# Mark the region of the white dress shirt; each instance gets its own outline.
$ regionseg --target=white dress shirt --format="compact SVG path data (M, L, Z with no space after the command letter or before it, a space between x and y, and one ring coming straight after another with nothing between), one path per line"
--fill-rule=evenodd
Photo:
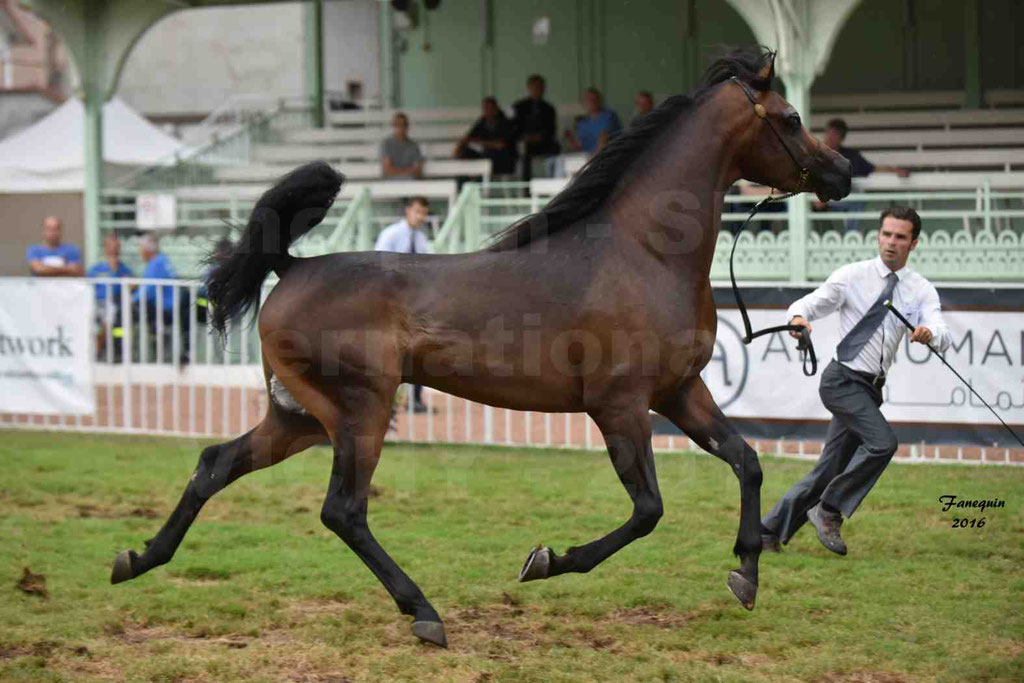
M423 230L411 228L406 220L403 219L383 229L378 236L374 247L375 251L386 251L404 253L411 253L414 239L416 253L430 253L430 244Z
M788 318L799 315L809 322L826 316L838 309L840 313L840 339L845 338L852 328L861 320L885 289L887 275L891 272L879 256L872 259L846 265L834 271L823 285L792 304L787 311ZM919 274L905 266L896 272L898 280L892 295L893 306L913 324L926 326L933 335L930 344L942 353L951 343L950 333L942 318L940 301L934 286ZM855 359L842 363L851 369L875 375L888 372L907 327L889 312Z

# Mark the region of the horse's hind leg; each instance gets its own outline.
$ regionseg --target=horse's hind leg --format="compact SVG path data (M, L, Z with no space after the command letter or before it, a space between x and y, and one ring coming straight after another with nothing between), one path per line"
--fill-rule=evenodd
M754 609L758 580L758 563L761 550L760 519L760 495L762 473L756 452L744 441L717 405L703 381L695 376L680 393L655 409L671 421L699 445L731 466L739 481L741 493L740 523L734 550L741 560L741 569L729 572L728 587L747 609Z
M387 430L391 392L347 391L345 405L340 407L339 419L327 425L334 447L334 457L329 489L321 511L321 519L324 525L336 534L359 556L392 596L401 612L414 618L412 632L423 640L446 648L447 642L444 627L439 616L418 587L403 571L379 544L370 531L367 521L368 496L372 477L378 461L384 435Z
M324 435L321 425L310 416L286 413L272 403L267 415L257 428L229 442L205 448L177 506L155 537L147 542L144 552L139 556L134 550L122 551L114 561L110 583L119 583L136 577L155 567L169 562L198 513L209 498L236 479L250 472L272 465L321 441Z
M528 557L520 573L520 582L546 578L568 572L588 572L604 560L631 542L650 533L655 527L663 512L662 501L658 487L651 441L650 423L646 407L591 414L604 437L615 470L633 502L633 513L627 522L604 537L582 546L570 548L561 557L545 547L535 549Z

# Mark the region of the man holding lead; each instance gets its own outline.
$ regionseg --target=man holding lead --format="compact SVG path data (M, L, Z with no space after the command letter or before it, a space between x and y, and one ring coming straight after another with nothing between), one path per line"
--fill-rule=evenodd
M897 438L879 409L882 402L881 390L906 328L884 305L887 300L916 326L909 339L914 342L933 345L943 353L952 341L947 327L943 322L938 294L932 283L906 266L909 254L916 248L922 220L911 207L892 207L882 212L878 237L879 257L840 267L817 289L792 304L788 310L791 323L812 330L809 322L839 311L841 335L834 360L824 369L818 391L824 405L833 415L821 456L813 470L792 487L761 521L764 551L779 551L807 520L814 526L824 547L843 556L848 551L839 531L844 518L849 518L867 495L897 450Z

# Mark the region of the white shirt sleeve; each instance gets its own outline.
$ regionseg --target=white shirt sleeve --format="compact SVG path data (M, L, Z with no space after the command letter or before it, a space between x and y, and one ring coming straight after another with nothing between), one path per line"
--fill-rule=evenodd
M820 287L793 303L787 311L787 319L791 319L795 316L800 316L809 322L826 316L838 309L845 300L846 290L849 284L850 271L847 266L834 271L826 281Z
M395 240L396 230L393 229L394 226L389 226L380 232L375 242L374 249L376 251L400 251L394 244Z
M419 253L433 253L430 243L426 235L421 228L415 231L416 241L416 248Z
M937 291L931 283L927 283L922 294L920 309L920 325L927 327L931 331L933 338L931 344L942 353L951 345L952 338L948 327L944 322L941 312L941 304Z

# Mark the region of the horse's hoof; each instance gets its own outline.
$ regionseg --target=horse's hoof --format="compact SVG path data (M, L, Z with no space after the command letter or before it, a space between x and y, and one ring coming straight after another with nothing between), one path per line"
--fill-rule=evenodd
M750 581L736 570L731 570L728 576L728 586L730 590L743 606L748 610L754 610L757 588L757 584Z
M413 634L423 641L436 645L443 648L447 648L447 640L444 626L442 622L426 621L414 621L412 625Z
M520 572L519 578L519 582L525 582L534 580L547 578L550 567L552 555L552 551L547 547L537 546L531 551Z
M126 550L121 552L116 556L111 573L111 584L117 584L134 578L136 575L133 568L133 563L137 556L134 550Z

